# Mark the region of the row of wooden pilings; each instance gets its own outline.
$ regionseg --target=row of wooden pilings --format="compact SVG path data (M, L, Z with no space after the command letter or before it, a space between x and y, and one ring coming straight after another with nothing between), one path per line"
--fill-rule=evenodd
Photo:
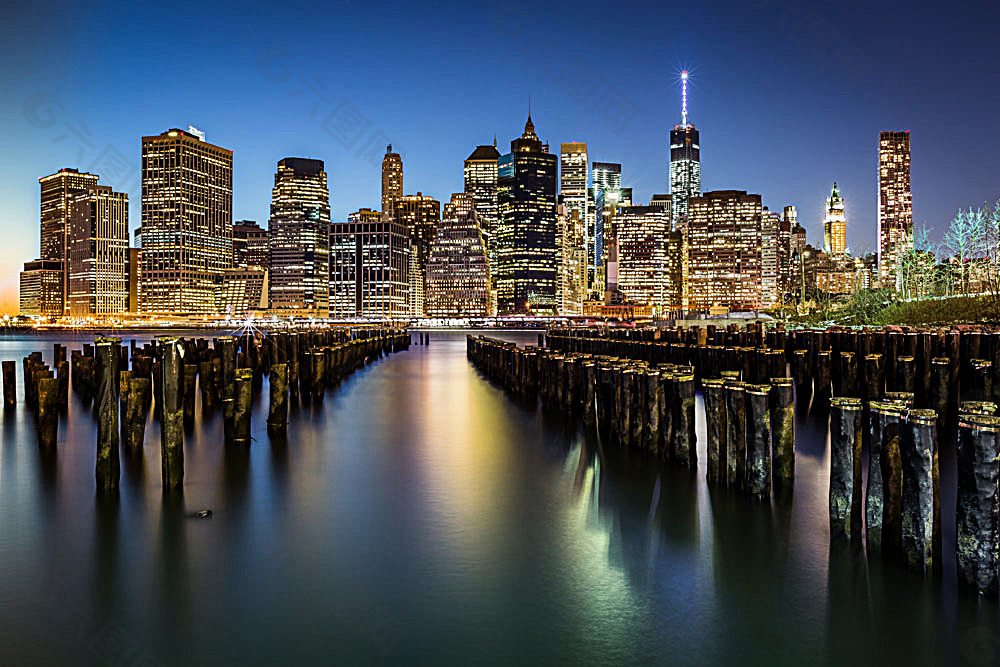
M604 439L626 447L640 449L669 462L693 468L697 466L697 442L695 424L695 374L692 365L625 358L580 352L561 352L553 348L525 347L491 338L470 336L467 340L467 357L485 374L512 392L530 400L539 395L543 406L580 419ZM734 488L760 500L770 500L773 483L779 492L791 489L794 477L795 407L792 381L784 376L784 369L774 369L750 383L743 383L739 372L723 371L721 377L702 379L707 420L706 465L708 482Z
M1000 354L1000 334L977 330L918 331L890 329L765 330L759 326L716 328L616 330L554 329L538 341L551 351L531 347L519 352L507 343L470 344L470 357L491 376L520 392L535 386L544 395L546 390L524 368L608 366L639 372L648 384L650 374L691 375L691 384L701 386L706 412L708 481L743 487L750 495L765 498L771 494L765 478L770 474L777 492L790 485L794 472L794 401L817 407L816 413L830 420L831 448L829 510L833 536L860 542L864 530L866 553L889 555L928 573L941 571L941 534L938 432L955 435L958 475L956 513L956 549L959 581L994 597L998 591L998 523L1000 464L1000 419L996 418L995 365L987 358ZM649 390L644 397L631 392L630 406L645 406ZM663 411L639 407L640 421ZM862 445L868 448L868 468L862 472ZM865 358L864 373L859 373L854 359Z
M268 433L281 436L287 428L289 401L322 403L326 390L363 365L382 356L410 348L410 334L403 329L335 328L323 330L292 330L216 337L212 340L163 336L138 348L134 340L125 348L119 338L100 337L72 352L67 364L65 345L54 344L55 371L46 366L39 351L23 358L25 401L35 415L39 447L50 453L57 443L59 413L68 407L70 386L97 419L97 458L95 470L98 492L115 491L120 480L119 446L132 453L142 450L146 425L151 409L161 428L162 484L167 489L182 485L184 472L183 435L194 426L197 393L200 389L202 410L207 416L221 406L226 445L248 446L252 438L251 419L253 396L261 391L265 375L269 381ZM16 385L14 361L2 361L4 404L7 409L16 406Z

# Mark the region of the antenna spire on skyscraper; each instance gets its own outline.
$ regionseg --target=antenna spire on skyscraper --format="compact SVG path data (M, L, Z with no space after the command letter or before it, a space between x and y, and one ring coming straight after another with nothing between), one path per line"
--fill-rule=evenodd
M687 127L687 90L688 74L687 70L683 70L681 74L682 88L682 125Z

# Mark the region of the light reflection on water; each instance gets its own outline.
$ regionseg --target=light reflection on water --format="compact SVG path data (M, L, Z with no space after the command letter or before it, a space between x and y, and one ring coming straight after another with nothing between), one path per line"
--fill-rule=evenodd
M254 441L248 450L223 446L221 414L200 417L185 442L184 494L164 497L160 484L158 424L150 423L141 457L122 457L121 491L115 499L96 499L94 492L95 429L86 408L74 401L60 428L58 455L45 461L35 445L33 419L23 407L0 416L0 654L5 664L133 664L323 662L367 663L816 664L910 664L991 663L1000 653L996 604L955 593L953 577L926 583L892 565L868 564L863 555L829 545L826 503L828 452L824 423L801 421L793 498L765 506L705 485L703 473L673 469L599 441L563 420L513 400L466 362L464 334L432 333L432 345L395 354L349 377L319 405L293 405L287 441L272 440L265 432L267 388L254 403ZM0 338L0 358L19 359L37 348L50 360L52 338ZM698 400L699 459L704 462L704 421ZM215 513L211 520L186 519L184 514L208 507ZM944 488L955 472L942 457ZM534 344L535 334L507 335Z

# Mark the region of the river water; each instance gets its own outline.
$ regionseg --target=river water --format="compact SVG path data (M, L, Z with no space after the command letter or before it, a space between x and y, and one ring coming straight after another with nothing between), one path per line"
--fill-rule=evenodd
M95 496L96 423L75 396L60 429L57 456L39 456L32 417L24 406L0 415L0 659L3 665L358 664L995 664L1000 661L1000 626L996 603L956 590L953 554L945 557L945 576L926 580L829 540L827 505L829 447L823 418L803 415L799 425L793 498L766 506L704 484L704 414L698 402L699 471L678 470L586 436L576 425L515 401L483 377L465 358L465 334L432 332L430 345L411 347L358 371L326 395L324 404L292 407L287 442L272 441L265 432L267 386L254 404L254 441L248 449L224 446L220 414L201 418L186 437L184 493L164 496L160 483L159 423L150 422L141 458L123 457L120 493L112 499ZM19 395L22 356L39 349L50 364L54 340L76 348L89 337L26 335L0 338L0 359L17 359ZM945 444L941 455L944 514L954 516L954 452ZM536 334L499 334L522 343L534 343ZM953 521L945 520L945 545L954 541ZM211 519L187 518L204 507L214 511Z

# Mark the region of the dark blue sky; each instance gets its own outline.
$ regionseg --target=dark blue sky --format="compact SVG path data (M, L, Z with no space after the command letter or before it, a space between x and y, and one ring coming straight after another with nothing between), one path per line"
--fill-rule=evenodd
M266 221L275 162L285 156L315 157L326 161L335 220L362 206L379 207L379 163L386 142L404 154L404 190L432 195L443 201L462 188L462 162L476 144L498 138L502 153L523 127L529 98L538 134L557 151L560 141L588 141L592 160L623 162L623 180L641 201L666 190L666 131L679 120L679 70L691 70L690 116L701 132L703 189L744 189L759 193L772 209L795 203L812 242L820 242L824 199L836 179L848 206L848 243L855 251L873 247L876 206L876 139L880 129L911 130L914 221L927 223L937 237L956 209L1000 197L1000 162L996 123L1000 106L997 4L953 2L925 11L910 3L839 2L830 4L769 0L681 5L658 2L595 3L584 0L561 4L503 3L265 3L132 5L52 3L7 7L0 41L4 143L0 161L0 221L11 238L1 251L5 302L15 291L19 263L38 255L38 177L68 165L96 171L106 183L131 191L131 228L139 224L137 177L141 135L194 124L214 143L235 150L234 216Z

